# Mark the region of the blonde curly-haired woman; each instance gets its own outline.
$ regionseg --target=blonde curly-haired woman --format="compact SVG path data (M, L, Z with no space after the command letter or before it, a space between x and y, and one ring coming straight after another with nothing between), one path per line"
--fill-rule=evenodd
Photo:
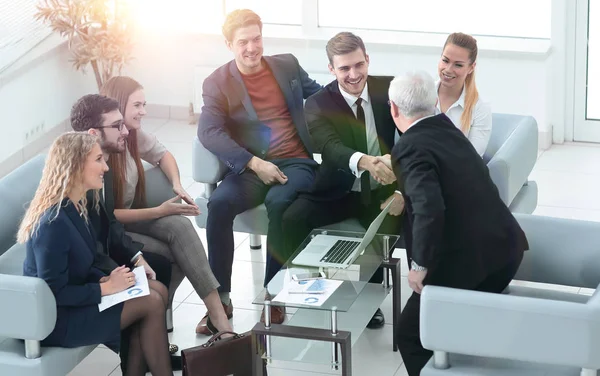
M120 330L131 327L132 333L129 348L128 375L145 375L147 368L154 375L172 375L165 321L167 290L161 283L149 279L150 294L118 304L101 312L97 309L102 296L119 292L135 285L135 275L125 266L116 267L108 276L93 266L96 249L94 230L89 224L86 206L86 191L96 190L94 199L98 200L98 191L103 185L103 175L108 170L97 137L84 132L69 132L58 137L51 147L43 172L40 184L20 226L17 238L19 242L26 244L26 258L24 264L24 275L41 278L46 281L55 296L57 307L57 318L54 330L41 344L47 346L74 347L97 344L104 344L115 352L119 352Z

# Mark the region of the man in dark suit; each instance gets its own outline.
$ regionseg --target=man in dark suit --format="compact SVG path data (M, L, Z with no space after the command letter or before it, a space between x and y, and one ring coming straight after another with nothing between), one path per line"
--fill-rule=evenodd
M357 217L365 229L387 204L395 196L390 212L380 228L380 232L396 234L400 231L400 215L403 209L403 200L400 194L395 192L395 179L392 170L379 159L392 149L397 132L390 114L387 93L391 77L368 76L369 59L362 38L348 32L342 32L333 37L327 44L326 50L329 60L329 69L336 79L306 101L305 112L310 133L317 151L322 153L322 163L316 181L310 193L301 195L284 214L284 232L287 255L291 255L311 230L352 217ZM385 321L382 311L378 308L367 327L374 328L382 327ZM370 282L381 283L384 275L380 268Z
M390 85L391 112L398 129L404 134L392 150L392 162L406 206L404 232L408 257L412 260L408 278L409 285L414 291L403 310L396 335L402 357L409 375L418 375L433 353L423 348L419 336L420 293L426 284L497 293L502 292L515 275L528 244L524 232L501 199L496 187L490 178L488 168L467 138L444 114L434 116L437 95L433 79L425 73L412 73L394 79Z
M142 254L143 244L132 240L126 233L124 226L117 220L114 214L114 199L112 191L112 174L110 170L104 174L104 188L101 193L101 198L98 212L94 207L93 193L89 191L87 197L87 209L90 222L96 236L96 251L94 266L109 275L111 271L119 265L136 266L144 266L148 278L158 280L168 288L171 280L171 262L163 256L148 252ZM76 102L71 111L70 120L73 131L86 131L100 137L101 147L106 159L112 153L117 153L125 151L125 142L128 135L128 131L123 122L123 117L119 110L119 104L116 100L97 94L90 94L82 97ZM129 333L130 329L126 329L121 336L121 350L120 354L122 371L125 375L128 355ZM179 368L175 363L174 368Z
M294 56L290 54L263 56L262 35L262 23L259 16L248 10L235 10L227 16L223 29L227 46L234 54L234 60L220 67L205 80L203 86L203 105L198 128L198 137L201 143L229 167L229 172L211 196L208 203L207 234L209 262L215 276L220 284L219 294L227 312L231 311L230 291L234 246L232 226L235 216L264 202L267 209L269 220L265 285L276 274L284 260L279 257L282 248L281 219L284 211L300 190L306 190L312 185L317 164L312 158L312 150L303 112L303 100L322 88L303 70ZM284 318L284 309L272 306L271 314L272 322L281 323Z

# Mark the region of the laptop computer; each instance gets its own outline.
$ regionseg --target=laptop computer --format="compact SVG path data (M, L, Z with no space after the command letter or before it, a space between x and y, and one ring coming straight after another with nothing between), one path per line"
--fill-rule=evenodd
M378 230L389 211L391 205L394 200L394 197L377 217L372 222L362 239L353 237L345 237L321 234L315 236L299 254L293 259L292 264L299 265L319 267L339 268L344 269L348 268L364 251L374 238Z

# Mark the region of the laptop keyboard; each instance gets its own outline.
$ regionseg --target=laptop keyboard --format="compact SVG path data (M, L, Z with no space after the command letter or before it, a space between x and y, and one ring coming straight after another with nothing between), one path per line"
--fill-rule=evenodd
M346 260L351 253L359 246L360 242L351 241L343 240L338 240L330 250L321 258L320 262L335 263L341 263Z

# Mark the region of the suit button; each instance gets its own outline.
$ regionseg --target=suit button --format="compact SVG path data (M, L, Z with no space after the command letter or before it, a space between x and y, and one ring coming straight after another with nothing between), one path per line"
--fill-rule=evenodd
M264 154L262 155L266 154L266 151L265 150L261 150L261 154Z

